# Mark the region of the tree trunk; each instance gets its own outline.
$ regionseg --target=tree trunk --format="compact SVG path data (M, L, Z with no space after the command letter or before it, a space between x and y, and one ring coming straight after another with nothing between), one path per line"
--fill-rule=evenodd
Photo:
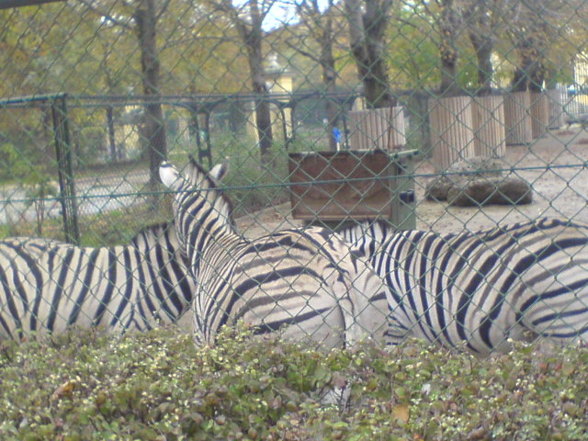
M338 107L335 101L334 95L336 91L336 79L337 75L335 65L335 59L333 53L333 44L332 21L329 17L320 42L321 46L321 51L320 62L322 69L322 78L327 98L326 100L327 127L329 143L329 147L332 151L337 149L337 142L333 134L338 118Z
M457 69L457 53L447 48L440 48L441 56L441 80L439 94L444 97L450 97L459 95L459 88L456 83Z
M167 158L167 149L165 128L161 104L159 100L160 94L159 88L160 70L156 41L156 21L155 0L141 0L135 12L135 18L141 54L141 60L143 91L148 101L145 106L145 123L144 132L146 139L146 148L150 164L150 173L149 184L150 188L155 189L160 181L159 174L159 166L162 161Z
M310 37L318 43L320 49L317 57L313 51L302 50L300 46L307 45L291 45L291 47L304 56L316 62L321 66L323 90L325 95L326 127L326 134L330 150L337 150L337 142L333 133L339 117L340 109L335 97L337 73L335 66L334 43L336 36L333 30L333 13L335 0L328 0L326 7L327 13L322 13L318 0L302 0L296 3L297 12L301 19L301 23L305 25L306 31Z
M249 26L245 21L240 21L238 27L242 35L248 54L248 60L252 81L252 86L255 97L254 102L256 118L256 128L259 140L259 144L261 159L261 163L267 163L271 161L270 153L273 141L270 106L268 99L268 90L266 85L265 72L263 64L264 59L262 49L263 34L262 25L263 19L260 14L259 7L257 0L250 0L249 6L251 23Z
M529 74L529 90L532 92L539 93L543 92L545 83L548 78L548 74L546 66L546 55L549 45L548 41L544 38L540 38L541 35L548 36L552 31L549 26L545 21L542 20L538 23L536 33L531 36L533 43L533 50L531 54L533 61L532 67Z
M529 73L529 91L539 93L543 91L543 87L546 77L546 70L540 60L535 60Z
M512 92L523 92L527 90L527 83L528 85L527 76L525 70L517 66L513 74L513 78L511 82L511 88Z
M229 108L229 125L231 132L235 135L244 128L247 123L246 115L247 111L244 106L244 101L234 100Z
M513 74L513 78L511 84L511 90L514 92L524 92L529 90L530 82L530 76L535 63L534 48L534 41L530 38L523 38L517 43L516 48L519 55L519 64L516 68Z
M188 109L190 114L188 125L188 132L191 139L195 141L198 149L200 150L201 146L202 140L200 136L201 130L197 104L188 105Z
M392 4L392 0L364 0L362 5L362 0L345 0L346 15L349 23L350 41L351 49L356 62L360 79L363 83L367 108L395 107L397 101L390 93L388 76L384 58L385 47L384 40L386 28L389 18L389 14Z
M513 75L513 79L511 84L513 92L522 92L526 91L539 92L543 90L543 84L545 77L545 70L540 60L536 59L527 53L523 53L521 56L521 62L519 67L517 67Z
M115 134L114 119L114 114L113 116L114 111L113 106L108 106L106 110L107 116L107 122L108 140L110 155L110 162L116 162L118 158L117 151Z
M477 96L486 96L491 94L491 84L493 72L493 68L491 58L493 47L492 38L485 35L481 35L474 32L470 32L469 37L476 54L477 62L477 69L478 85Z
M326 79L323 73L326 95L327 95L326 104L327 126L329 145L330 150L337 150L337 141L334 135L334 129L336 128L339 115L339 108L335 100L334 94L336 91L336 86L335 79Z
M249 57L249 63L252 76L252 85L255 96L254 102L256 118L256 128L258 133L260 153L262 162L268 162L273 140L271 121L271 114L268 99L268 91L265 82L263 66L263 59L260 54Z
M492 91L491 87L492 85L493 69L491 58L497 36L497 29L498 23L495 18L497 5L496 0L481 0L471 2L463 14L461 19L463 24L468 28L468 36L476 55L477 63L477 88L476 95L482 97L491 95Z
M443 0L439 25L440 29L440 36L439 47L441 62L441 80L439 92L441 96L448 97L460 95L460 89L457 83L457 71L458 51L456 43L456 31L458 30L460 19L452 0Z

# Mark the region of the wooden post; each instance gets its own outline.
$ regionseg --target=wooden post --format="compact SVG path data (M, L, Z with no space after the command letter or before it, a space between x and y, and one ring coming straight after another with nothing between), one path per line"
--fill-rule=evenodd
M549 114L547 96L545 93L540 92L530 93L530 111L533 139L537 139L546 135L549 121Z
M66 241L75 245L79 245L80 237L78 219L78 211L73 172L72 165L72 156L69 126L69 120L66 101L67 97L64 93L52 99L50 103L52 113L56 155L57 160L61 202L65 236Z
M530 96L528 91L523 92L517 92L509 93L504 96L505 129L506 135L506 145L514 145L527 144L532 141L532 126L530 114Z
M354 111L348 112L349 143L352 149L364 149L371 150L375 149L388 151L397 150L406 144L404 115L402 106L390 108L383 108Z
M476 156L482 156L498 158L504 157L506 150L505 123L504 110L504 100L502 96L484 96L482 97L474 97L472 102L473 126L474 132L475 152Z
M429 103L429 115L433 163L437 172L443 172L456 162L475 156L475 148L472 111L472 98L468 96L445 98L430 98Z

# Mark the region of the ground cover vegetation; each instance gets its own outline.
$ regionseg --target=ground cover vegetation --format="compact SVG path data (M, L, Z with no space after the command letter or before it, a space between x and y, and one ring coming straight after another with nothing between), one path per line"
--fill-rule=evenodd
M40 341L0 343L0 438L4 440L263 440L401 440L583 440L588 432L588 349L574 347L543 353L530 346L518 345L513 352L486 359L451 353L413 341L387 352L366 343L352 350L335 350L325 354L306 345L280 342L276 339L252 339L245 329L224 331L215 348L195 348L189 334L173 329L162 329L113 339L96 331L74 332ZM347 408L320 404L325 391L347 384L351 392Z

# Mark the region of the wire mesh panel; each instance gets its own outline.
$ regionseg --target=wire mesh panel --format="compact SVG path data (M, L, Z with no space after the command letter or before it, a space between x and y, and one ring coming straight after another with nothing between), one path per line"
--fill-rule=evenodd
M514 340L578 344L588 341L588 178L586 169L588 137L588 4L583 0L513 1L437 0L402 1L382 0L78 0L39 2L14 0L0 7L0 339L26 340L34 333L62 332L71 327L105 328L117 334L175 324L211 345L222 326L245 320L257 335L278 332L302 338L307 323L329 346L348 347L360 333L380 343L400 344L411 335L439 346L481 354L511 350Z

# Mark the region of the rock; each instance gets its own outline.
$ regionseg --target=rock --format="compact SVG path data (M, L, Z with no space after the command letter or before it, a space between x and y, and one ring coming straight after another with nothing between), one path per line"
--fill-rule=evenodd
M585 130L588 126L588 113L584 113L580 114L577 114L573 116L570 115L566 120L566 125L567 123L569 129L572 125L579 124Z
M443 201L447 200L447 195L450 189L454 184L453 180L447 176L439 176L439 177L427 183L425 190L425 198L428 200L439 201Z
M451 206L480 206L493 204L502 205L520 205L532 203L532 190L529 184L521 179L512 177L502 178L489 178L477 180L463 181L451 187L447 194L447 200Z
M447 200L451 205L460 206L479 206L492 204L509 205L518 205L527 204L532 201L532 190L529 184L520 178L505 174L502 170L506 168L505 164L499 159L483 157L475 157L467 160L458 162L448 169L447 174L436 178L427 185L425 195L428 200L442 201Z
M428 183L426 188L425 195L428 200L433 200L442 201L447 200L447 193L451 187L465 180L471 180L483 178L488 178L499 177L503 174L501 170L505 168L505 164L499 159L484 157L474 157L467 160L458 162L449 168L445 174Z
M477 156L456 163L450 167L447 171L448 174L458 174L463 173L464 176L477 177L495 177L504 175L502 170L507 166L501 159L481 156Z

